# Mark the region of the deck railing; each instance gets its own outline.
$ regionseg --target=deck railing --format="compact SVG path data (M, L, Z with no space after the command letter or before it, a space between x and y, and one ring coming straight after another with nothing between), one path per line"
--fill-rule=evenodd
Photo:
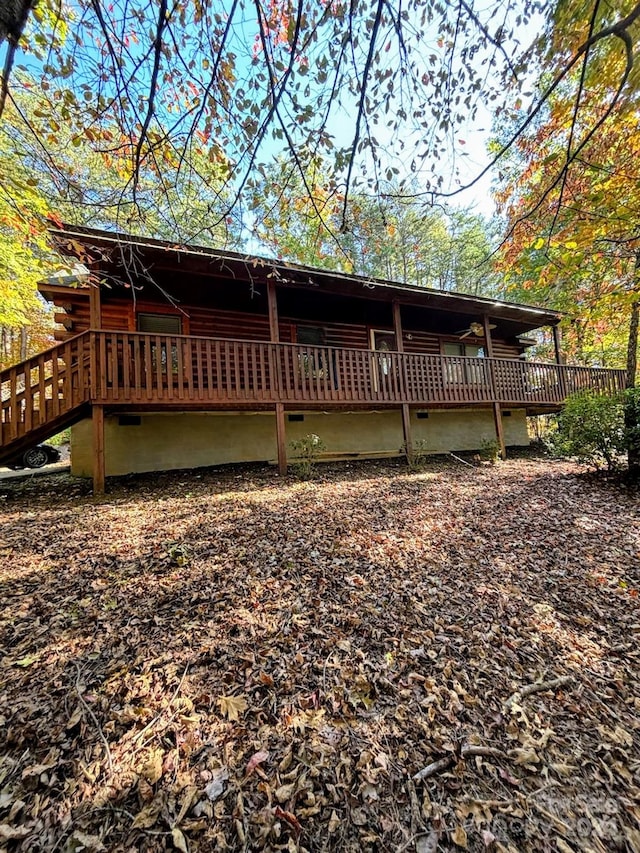
M7 445L52 421L56 421L89 399L91 382L90 338L87 333L82 333L62 343L57 345L19 364L0 371L0 446Z
M626 372L512 360L413 354L252 341L120 332L92 331L83 333L28 360L0 372L0 448L7 450L32 436L39 441L49 431L79 414L82 404L186 408L247 407L281 403L301 409L308 405L354 405L381 406L407 403L415 406L501 403L529 407L558 406L572 392L588 388L611 395L623 390Z
M517 359L498 359L414 354L240 340L100 331L90 333L91 370L91 399L102 404L240 404L244 405L279 402L303 406L307 403L390 404L471 404L497 402L512 405L558 405L573 391L589 388L612 395L625 387L625 371L528 362Z

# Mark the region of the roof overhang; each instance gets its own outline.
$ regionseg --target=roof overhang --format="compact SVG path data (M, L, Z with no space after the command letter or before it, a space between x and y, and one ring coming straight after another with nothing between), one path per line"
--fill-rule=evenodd
M253 255L196 246L184 246L165 241L75 226L51 229L52 240L59 251L107 274L112 283L119 280L124 283L143 274L152 278L154 271L179 271L182 275L203 276L211 283L227 281L246 282L253 286L264 285L271 279L280 288L301 289L410 305L440 311L449 311L470 316L498 318L517 324L523 332L548 325L558 325L563 315L559 312L532 306L454 292L438 290L299 265ZM180 289L180 278L176 277L176 289ZM40 288L46 297L46 284ZM171 294L179 299L179 291Z

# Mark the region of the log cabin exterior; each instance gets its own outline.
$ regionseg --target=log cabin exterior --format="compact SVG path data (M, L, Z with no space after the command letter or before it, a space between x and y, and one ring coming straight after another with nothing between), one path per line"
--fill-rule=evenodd
M59 249L91 268L90 280L71 281L56 277L40 285L41 294L56 306L56 346L1 373L0 460L72 424L72 473L93 478L96 491L103 491L105 475L248 461L274 461L285 472L290 442L312 432L321 437L331 458L390 456L412 451L416 444L430 452L476 449L486 440L497 439L499 446L527 444L526 414L558 411L568 393L585 387L612 394L624 388L624 372L563 365L558 327L562 315L546 309L370 279L248 256L87 229L67 227L51 232ZM546 325L554 331L556 364L526 360L527 334Z

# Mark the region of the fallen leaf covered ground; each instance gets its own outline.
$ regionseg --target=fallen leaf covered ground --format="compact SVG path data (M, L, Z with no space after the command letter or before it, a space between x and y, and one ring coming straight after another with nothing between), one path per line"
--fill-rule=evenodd
M0 492L1 620L0 715L0 849L11 851L268 851L640 850L639 507L638 494L585 476L573 464L522 458L481 469L435 461L416 474L393 462L323 468L317 481L278 480L271 469L252 468L145 476L113 483L105 498L91 498L87 485L63 476L3 483Z

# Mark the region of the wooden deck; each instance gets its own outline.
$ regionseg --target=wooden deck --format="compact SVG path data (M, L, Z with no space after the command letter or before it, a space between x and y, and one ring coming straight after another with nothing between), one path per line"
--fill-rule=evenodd
M404 405L416 407L455 407L494 404L525 407L531 410L557 409L569 393L588 388L611 395L624 389L625 371L559 365L504 359L453 357L239 340L90 330L0 373L1 408L0 429L0 455L50 436L56 428L81 416L90 405L116 409L199 409L270 408L277 404L289 408L390 407Z
M517 360L426 355L238 340L112 332L90 332L92 360L89 395L92 402L103 405L192 406L230 407L280 403L302 408L309 404L380 406L478 405L497 402L506 405L532 407L559 407L569 393L588 388L611 395L624 389L625 371L558 365Z

